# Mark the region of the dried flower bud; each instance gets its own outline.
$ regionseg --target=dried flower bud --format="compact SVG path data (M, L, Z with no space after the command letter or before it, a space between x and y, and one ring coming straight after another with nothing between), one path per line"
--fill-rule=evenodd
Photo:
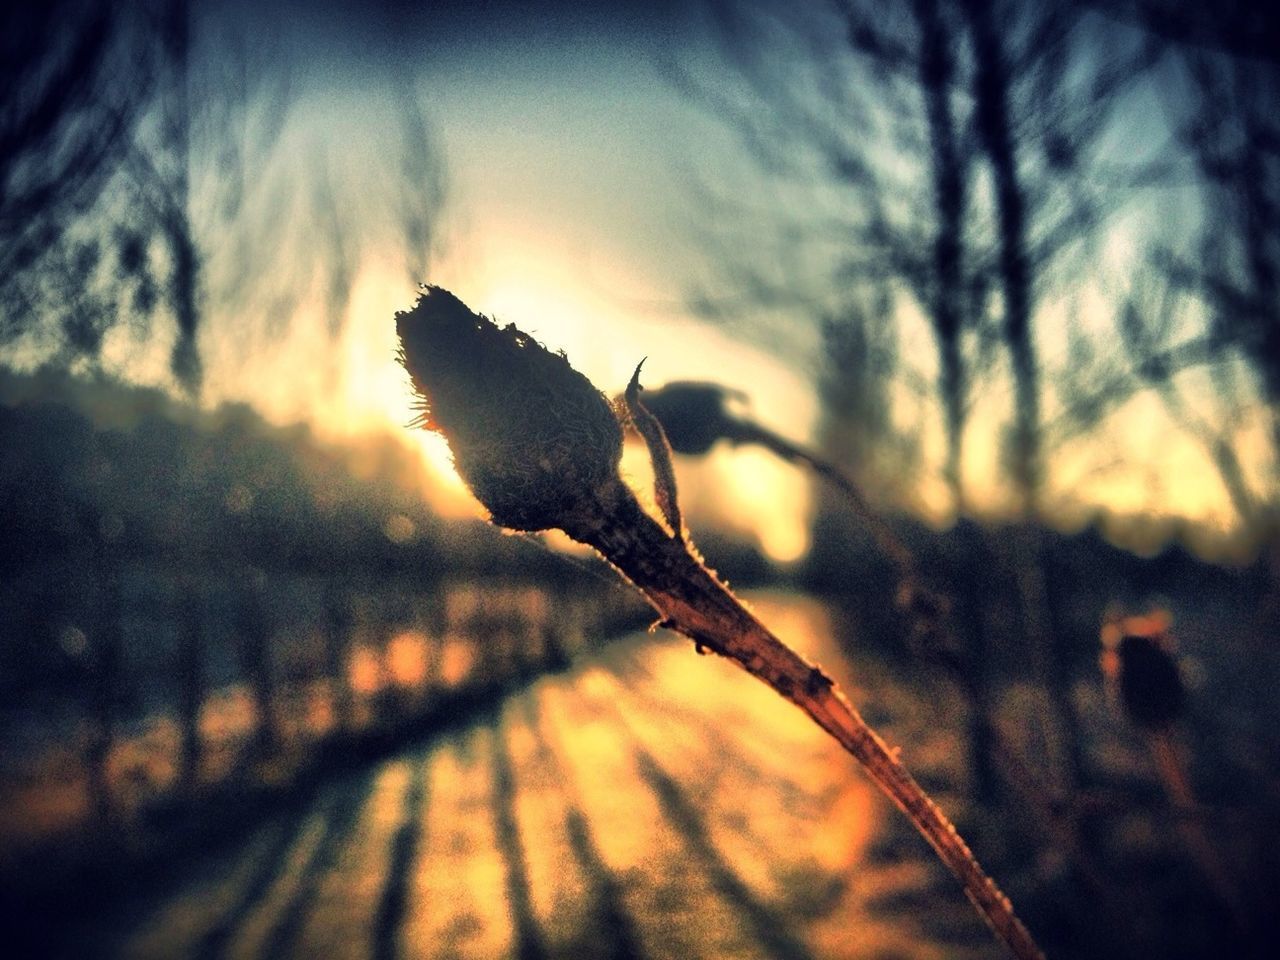
M498 523L522 531L559 527L573 538L593 546L644 594L661 617L660 623L691 638L697 650L710 650L732 659L796 705L862 764L879 788L902 809L963 884L970 899L1015 955L1026 960L1044 960L1007 898L983 870L949 820L822 671L772 635L704 564L682 535L671 476L662 481L671 500L664 510L677 535L673 536L644 511L618 475L622 433L607 400L561 356L553 355L511 325L502 330L440 288L426 288L413 310L396 316L402 360L422 401L422 424L446 436L461 474ZM627 393L633 418L639 412L651 447L667 453L667 442L651 413L639 403L638 370ZM804 460L797 449L775 438L775 445Z
M1144 616L1130 617L1111 617L1102 630L1103 653L1102 666L1109 684L1117 687L1126 712L1133 724L1152 730L1163 730L1171 726L1185 710L1186 690L1178 663L1172 652L1173 643L1169 633L1169 617L1166 611L1156 610Z
M737 441L742 425L727 411L726 402L731 395L741 395L716 384L702 382L676 381L654 390L646 390L643 405L661 423L672 451L687 455L702 455L708 453L717 442L723 439Z
M617 479L622 443L621 431L608 400L561 355L549 351L512 325L501 328L440 287L426 287L412 310L396 314L401 360L422 403L421 425L445 435L462 478L500 526L528 531L562 527Z

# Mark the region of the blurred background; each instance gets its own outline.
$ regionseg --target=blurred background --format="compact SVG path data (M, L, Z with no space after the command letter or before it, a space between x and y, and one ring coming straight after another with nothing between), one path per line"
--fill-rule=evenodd
M1280 20L1253 3L1158 0L917 0L396 3L53 0L0 12L0 922L7 957L995 957L1000 950L928 849L835 747L769 690L649 625L652 613L601 561L562 538L498 533L455 475L444 443L419 430L392 323L425 280L566 355L608 395L620 391L643 356L647 401L671 437L685 518L702 553L779 635L827 667L946 809L1052 957L1269 957L1280 932L1280 653ZM623 468L650 505L653 477L643 445L629 441Z

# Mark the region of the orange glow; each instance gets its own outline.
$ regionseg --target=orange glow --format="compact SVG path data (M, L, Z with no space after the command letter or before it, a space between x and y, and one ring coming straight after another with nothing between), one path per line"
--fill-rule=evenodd
M413 688L419 686L426 680L428 639L422 632L409 630L399 633L388 644L386 656L386 665L390 682L398 686Z
M900 865L886 869L866 860L871 839L882 834L889 809L844 752L792 705L732 665L716 658L693 656L686 642L648 641L619 654L618 660L580 669L572 680L549 683L538 691L540 726L595 833L602 860L644 883L656 862L688 856L689 847L672 827L671 806L683 797L699 805L696 815L704 837L726 867L749 888L785 899L792 878L822 884L825 878L857 876L858 882L839 894L839 903L806 931L828 956L874 955L882 943L904 956L939 957L946 955L866 906L868 884L898 887ZM831 639L828 619L819 604L766 595L757 602L764 616L836 674L846 676L850 668ZM723 943L735 920L716 912L716 895L699 887L705 879L691 871L685 878L688 899L701 905L694 919L666 910L659 917L636 915L661 933L688 923L689 937ZM909 865L927 879L928 864L913 862Z
M412 520L403 514L396 513L388 517L384 525L384 535L394 544L405 544L412 540L416 533L416 527Z
M759 448L727 448L717 453L719 473L726 479L722 485L729 495L729 508L737 524L755 533L762 551L779 563L791 563L803 557L809 546L808 520L809 480L805 473Z
M378 690L382 682L382 669L377 651L368 646L357 646L352 650L349 667L350 684L353 691L360 695L370 695Z
M446 955L471 958L514 956L512 913L505 882L509 868L491 813L493 800L492 739L484 728L472 728L461 743L450 742L431 756L430 801L426 806L425 845L413 878L416 907L407 912L402 940L407 956L431 956L443 948Z
M860 782L852 779L841 779L829 814L815 825L813 843L815 858L827 871L840 872L849 870L864 853L882 819L875 795ZM843 757L833 758L832 767L844 762Z
M0 794L0 841L8 843L16 839L28 840L44 836L55 831L64 830L88 817L90 804L85 785L81 780L70 778L55 780L51 778L28 784L6 784Z
M423 460L430 479L433 509L446 518L487 518L487 511L472 495L456 471L447 442L441 435L424 430L415 430L408 434Z
M430 279L457 291L473 308L522 326L553 349L565 349L574 365L608 394L622 388L639 358L649 354L646 377L652 387L674 379L714 379L752 394L747 414L796 442L808 442L818 413L812 384L783 361L714 328L692 322L675 308L655 316L636 306L665 296L618 261L591 252L588 276L582 275L583 252L563 235L504 219L491 210L473 238L437 264ZM457 475L447 444L439 435L406 428L416 415L408 379L395 361L393 313L411 305L414 295L395 264L373 261L360 270L345 328L336 345L323 336L324 323L300 323L287 347L310 368L340 370L337 384L267 376L253 363L230 371L211 354L211 399L249 396L268 415L283 422L305 416L324 434L347 439L374 432L391 432L416 453L422 466L420 485L433 510L447 518L479 518L486 514ZM1126 446L1125 464L1101 470L1094 444L1077 444L1055 452L1046 485L1063 524L1087 523L1100 503L1116 517L1186 517L1194 522L1197 549L1210 549L1240 525L1220 479L1198 444L1173 426L1156 397L1142 396L1115 413L1106 429ZM677 465L686 515L692 528L717 526L752 537L772 560L785 563L797 560L807 551L811 503L805 472L755 449L720 447L702 462L683 458ZM980 513L999 514L1008 507L1008 484L1000 469L999 424L1007 415L1007 392L995 387L976 399L965 444L964 476L971 506ZM949 515L950 499L936 472L943 445L937 416L913 419L919 399L901 389L892 395L895 421L901 429L921 430L925 462L895 494L937 522ZM1265 484L1269 432L1263 410L1246 418L1239 440L1249 482ZM408 529L397 520L386 531L398 543ZM336 348L337 361L321 364L320 357ZM644 471L633 471L643 496ZM1146 535L1163 542L1163 528Z
M450 588L445 598L445 615L447 623L453 628L464 630L474 626L473 621L489 618L496 611L509 611L519 615L521 619L532 624L543 624L549 615L548 604L544 591L536 587L480 588L473 584L462 584Z
M255 721L255 709L248 689L242 685L237 685L226 690L213 693L204 702L200 717L200 734L207 741L221 741L245 735L251 730Z
M325 695L312 695L307 698L304 728L309 732L316 734L322 734L327 732L335 726L337 717L334 707L336 692L331 690Z
M549 234L541 223L534 225L505 219L490 221L466 261L445 262L432 280L452 287L469 305L502 323L515 322L551 349L564 349L575 367L608 395L623 388L639 360L647 354L646 382L653 386L676 379L716 379L751 392L751 415L785 435L804 443L818 412L810 384L767 352L712 327L692 322L679 308L655 317L635 305L662 299L666 295L622 260L608 257L598 249L577 250L570 234ZM802 472L761 451L720 447L705 461L681 458L677 466L689 521L725 526L756 540L767 555L782 563L799 559L808 548L809 481ZM653 486L638 455L628 449L623 468L644 501ZM564 545L552 537L551 547Z
M418 454L422 467L419 483L434 511L448 518L484 516L484 510L471 496L453 468L451 455L443 438L423 430L407 430L416 417L415 401L407 376L396 361L395 325L389 321L397 311L411 307L415 293L396 264L377 261L365 264L358 275L342 335L336 343L328 339L323 321L297 323L289 347L296 358L317 357L337 351L335 362L306 364L307 368L328 369L335 366L340 375L336 382L315 383L311 392L300 391L297 379L263 375L263 371L241 364L234 376L226 373L216 381L218 392L233 396L248 394L263 412L274 419L287 422L304 414L322 435L344 440L374 433L390 433ZM406 530L398 521L386 531L393 541Z
M449 687L455 686L468 676L473 666L475 655L471 645L456 638L448 638L445 643L441 656L441 666L440 670L442 682Z
M1172 614L1163 608L1156 608L1143 615L1124 617L1114 617L1107 620L1101 628L1101 642L1108 651L1116 648L1124 636L1150 637L1166 637L1172 622Z
M456 626L469 616L480 606L480 593L478 588L470 583L450 587L445 596L445 620L451 627Z

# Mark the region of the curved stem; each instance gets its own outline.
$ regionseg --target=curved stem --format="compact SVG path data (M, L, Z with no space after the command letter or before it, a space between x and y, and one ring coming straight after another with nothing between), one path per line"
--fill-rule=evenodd
M1176 827L1189 854L1229 913L1239 935L1247 939L1249 925L1248 912L1232 878L1232 873L1219 850L1210 837L1201 818L1196 815L1200 809L1184 761L1180 756L1171 731L1165 729L1148 732L1147 741L1160 777L1177 817Z
M733 420L729 438L736 444L756 443L785 460L810 470L840 493L897 570L901 590L906 587L908 600L918 593L923 605L911 610L917 617L915 628L942 638L926 651L950 679L959 685L976 715L977 735L1000 763L1005 780L1029 806L1036 810L1041 820L1075 864L1083 882L1089 886L1109 925L1116 931L1124 928L1123 917L1113 902L1117 895L1103 880L1102 873L1082 845L1074 814L1059 810L1047 788L1030 769L987 714L989 696L975 672L976 665L966 667L957 659L941 654L956 647L943 613L951 607L950 600L923 587L912 552L870 505L853 479L834 463L760 425L747 420Z
M768 429L745 420L734 421L731 441L738 444L753 443L762 446L782 459L806 467L830 484L843 495L875 541L877 545L892 561L904 581L915 576L915 563L911 552L892 529L869 504L856 483L838 466L809 449L794 443Z
M763 626L705 566L686 542L673 539L642 510L629 491L619 483L602 492L598 510L583 511L581 523L571 523L565 528L571 537L594 547L641 590L662 617L662 625L690 637L700 649L707 648L733 660L805 712L861 764L878 788L898 806L961 882L968 897L1013 956L1022 960L1044 960L1041 952L995 882L984 871L952 823L913 778L892 749L888 747L820 668L808 662Z

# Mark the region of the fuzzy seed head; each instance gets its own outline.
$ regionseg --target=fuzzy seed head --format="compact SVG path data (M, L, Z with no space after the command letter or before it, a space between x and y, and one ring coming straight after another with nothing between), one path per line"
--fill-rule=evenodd
M421 406L420 425L442 434L448 440L459 474L489 511L494 523L516 530L532 531L564 526L617 477L622 445L621 431L608 400L560 354L552 353L512 325L501 328L442 288L427 286L412 310L396 314L401 362L410 375Z

